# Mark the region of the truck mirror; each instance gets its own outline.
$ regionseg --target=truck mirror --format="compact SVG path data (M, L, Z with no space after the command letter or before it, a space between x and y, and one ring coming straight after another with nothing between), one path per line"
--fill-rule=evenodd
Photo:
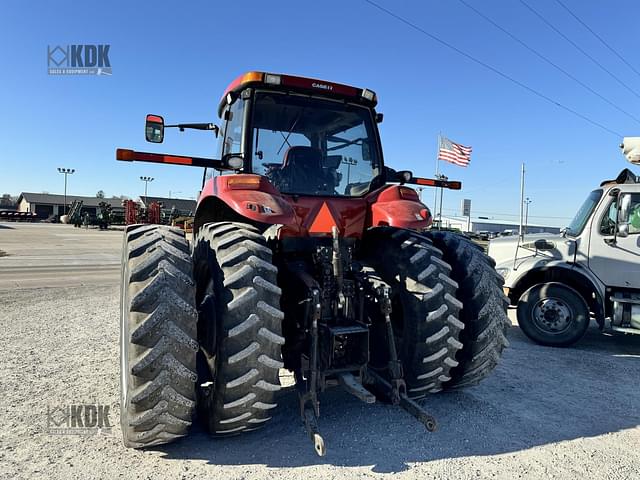
M627 194L619 196L619 200L618 223L628 223L630 214L631 204L631 195Z
M618 196L618 204L619 206L617 218L617 232L618 236L623 237L627 237L629 233L629 221L631 206L631 195L627 194Z
M164 121L163 117L158 115L149 114L146 116L145 129L145 135L146 141L153 143L162 143L164 136Z
M617 229L617 236L623 238L627 237L629 233L629 225L630 224L627 223L623 224L618 224Z

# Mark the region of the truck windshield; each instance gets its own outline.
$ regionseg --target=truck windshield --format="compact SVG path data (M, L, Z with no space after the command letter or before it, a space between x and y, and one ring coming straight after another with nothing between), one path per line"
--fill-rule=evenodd
M370 110L364 107L341 102L273 92L257 92L253 106L252 125L253 152L252 172L266 176L282 193L330 196L361 196L368 192L372 181L380 172L376 137Z
M576 236L580 234L584 228L588 220L592 214L602 195L603 191L599 189L591 192L578 211L572 221L566 229L567 235Z

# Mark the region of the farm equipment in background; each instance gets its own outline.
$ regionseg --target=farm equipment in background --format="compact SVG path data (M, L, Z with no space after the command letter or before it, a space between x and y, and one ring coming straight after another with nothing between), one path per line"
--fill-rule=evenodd
M193 233L193 227L194 217L190 216L177 216L172 218L171 222L171 226L179 228L186 233Z
M74 200L72 203L70 208L66 216L66 221L62 223L66 223L73 224L77 228L81 227L83 220L82 216L82 212L83 200Z
M100 230L107 230L112 221L112 209L111 205L107 202L100 202L98 206L99 206L99 211L96 218L96 222Z
M140 206L140 204L132 200L125 200L123 202L125 210L125 225L140 224L161 224L161 207L159 203L155 202L150 203L146 208Z
M124 200L123 203L125 214L125 225L130 225L134 224L139 223L138 217L139 217L138 210L139 212L139 204L133 200Z
M222 132L222 156L220 160L117 149L117 160L175 164L206 168L195 216L191 249L180 229L155 225L128 225L124 237L121 301L121 422L125 445L136 448L162 444L187 434L195 410L212 435L223 437L257 429L267 424L276 405L280 368L294 372L301 418L319 456L326 453L318 425L321 392L338 385L365 403L381 400L402 407L432 432L436 421L417 400L428 394L477 384L494 370L507 343L507 302L493 262L468 240L450 232L428 231L433 216L408 184L460 189L461 183L414 177L410 171L397 171L384 165L377 125L382 121L374 91L296 76L249 72L230 84L217 107L223 128L207 122L166 125L159 115L147 115L145 137L152 143L162 143L166 127Z
M161 208L160 204L156 202L152 202L146 209L143 209L143 220L138 223L155 224L161 224Z

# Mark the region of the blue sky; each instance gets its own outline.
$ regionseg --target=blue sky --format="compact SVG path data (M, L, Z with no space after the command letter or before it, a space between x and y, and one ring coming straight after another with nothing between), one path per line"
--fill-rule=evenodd
M243 71L260 70L297 74L375 89L385 121L380 125L386 163L398 169L412 169L416 175L433 176L438 132L475 149L468 169L443 164L444 174L464 182L463 192L445 192L444 214L459 213L461 198L471 198L473 214L515 220L518 212L520 162L526 162L531 223L566 224L588 192L605 178L611 178L628 165L618 151L620 138L597 128L544 101L436 43L360 0L311 2L118 2L14 1L5 1L0 19L0 54L4 64L0 74L0 192L43 191L62 193L63 179L55 167L75 167L76 173L69 178L69 193L91 195L101 188L108 195L141 195L144 186L139 175L156 177L149 187L149 195L195 197L201 185L201 169L115 162L115 147L212 157L216 143L207 132L170 132L162 147L144 143L143 125L145 113L161 113L168 122L216 121L216 105L226 85ZM639 135L640 125L576 84L526 50L456 0L402 1L377 0L380 4L469 53L624 135ZM590 62L515 0L466 0L622 108L636 114L640 101ZM640 7L636 1L587 2L564 0L566 4L640 70L640 41L636 30ZM109 43L113 76L47 76L47 45ZM535 8L633 88L640 90L640 77L612 55L553 0L528 0ZM431 206L434 193L426 191L423 199Z

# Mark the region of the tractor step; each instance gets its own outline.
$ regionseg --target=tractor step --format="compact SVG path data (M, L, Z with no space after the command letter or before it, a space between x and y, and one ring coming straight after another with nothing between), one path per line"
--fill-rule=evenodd
M629 334L640 335L640 329L637 329L632 327L628 327L610 326L611 330L622 333Z

